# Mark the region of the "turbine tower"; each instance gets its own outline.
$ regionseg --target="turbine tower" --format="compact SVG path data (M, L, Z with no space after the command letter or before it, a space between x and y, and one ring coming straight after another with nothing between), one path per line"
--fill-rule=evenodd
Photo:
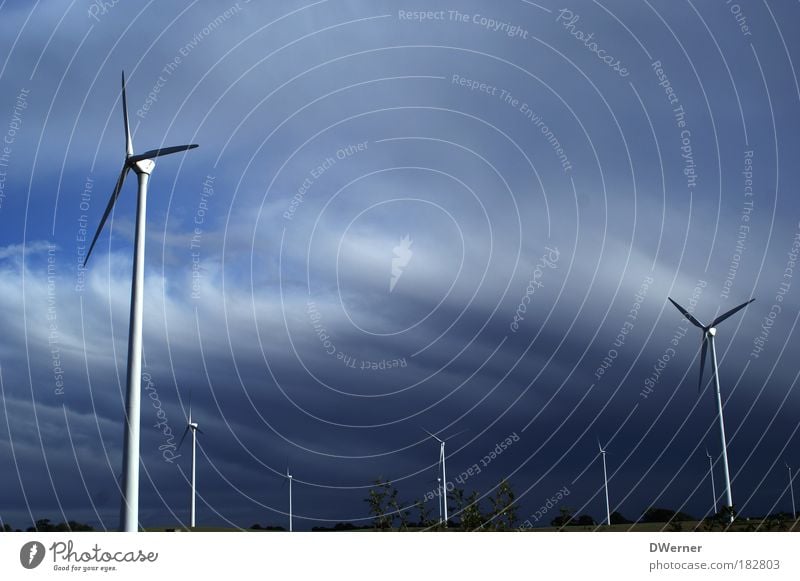
M794 520L798 519L797 518L797 513L795 507L795 500L794 496L793 487L792 468L786 461L785 465L788 471L789 484L790 492L792 503L792 515Z
M289 511L288 515L289 519L289 532L293 532L293 523L292 500L292 489L293 477L287 464L286 472L285 476L288 482L289 504Z
M717 498L715 488L714 476L713 471L713 459L706 448L706 455L708 459L709 463L709 473L711 482L713 502L713 507L715 516L718 512L717 505Z
M138 190L134 248L127 361L126 398L126 419L123 450L123 483L120 525L120 531L136 532L138 528L139 467L141 372L144 258L146 227L146 203L149 178L155 166L154 158L195 148L196 144L154 149L138 155L134 154L128 119L124 71L122 77L122 97L126 150L126 154L121 172L85 258L84 268L121 191L124 181L129 171L135 171L138 179Z
M608 484L606 462L606 451L604 447L602 447L598 438L597 442L600 453L602 457L604 479L605 497L607 517L607 525L610 526L611 525L610 514L610 508L608 488Z
M440 493L440 499L443 510L444 526L447 527L448 521L447 489L446 468L445 442L464 432L464 429L449 437L443 439L423 428L422 428L429 436L439 442L440 446L439 458L438 462L441 470ZM440 524L442 524L441 519L440 515Z
M703 382L703 375L707 350L710 344L712 360L712 372L715 385L717 407L725 482L726 498L727 507L730 512L729 517L730 522L734 521L733 505L726 440L724 427L723 410L718 370L718 365L714 341L716 333L716 326L754 301L755 299L749 300L719 316L709 325L704 325L690 313L672 299L668 298L671 303L694 325L702 330L703 335L701 349L700 373L698 391L702 390Z
M190 528L194 528L196 524L196 433L205 434L199 428L197 423L192 421L191 402L189 408L188 422L186 428L180 441L178 447L179 450L187 434L191 431L192 437L191 470L191 489L190 512Z

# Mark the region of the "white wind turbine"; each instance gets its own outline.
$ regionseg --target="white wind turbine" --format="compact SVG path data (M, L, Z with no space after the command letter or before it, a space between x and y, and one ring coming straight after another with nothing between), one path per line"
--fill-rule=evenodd
M710 343L712 359L712 373L715 385L718 418L719 424L726 492L726 501L729 512L730 523L734 521L732 493L731 488L723 414L723 409L714 339L716 334L716 326L754 301L753 299L739 305L716 318L710 325L704 325L690 313L669 297L670 302L694 325L702 330L703 336L701 347L700 374L698 388L699 392L703 385L703 375L707 350Z
M122 100L126 146L126 154L122 169L84 261L85 266L120 193L125 179L129 171L134 171L138 178L138 190L131 295L131 300L127 363L126 398L126 424L124 434L123 459L123 484L120 526L121 531L134 532L138 530L139 465L141 377L142 328L145 236L146 232L146 206L148 182L155 165L153 158L196 148L196 144L154 149L138 155L134 155L128 119L124 72L122 76Z
M706 455L708 459L709 463L709 473L711 482L713 501L714 514L716 515L718 513L717 504L717 497L715 487L713 468L713 459L706 448Z
M293 514L292 495L292 491L293 477L290 471L289 465L287 463L284 485L288 480L289 506L289 510L288 514L289 522L289 532L293 532Z
M439 442L440 446L439 459L439 464L441 469L439 485L440 495L440 502L443 509L443 516L444 520L442 524L440 513L440 523L447 527L448 519L447 490L446 467L445 442L466 431L464 429L448 437L443 439L432 433L424 428L422 428L429 436Z
M605 498L607 517L607 525L610 526L611 525L610 516L610 508L608 488L607 470L606 463L606 449L600 444L599 437L597 442L600 453L602 457L604 480Z
M188 423L177 448L180 449L187 434L191 431L192 439L191 468L191 489L190 512L190 528L194 528L196 524L196 444L197 432L204 434L198 427L198 423L192 421L191 401L189 407Z
M792 503L792 513L793 519L797 519L797 513L795 507L795 501L793 489L793 484L792 469L788 462L785 462L785 466L788 471L789 484L790 492Z

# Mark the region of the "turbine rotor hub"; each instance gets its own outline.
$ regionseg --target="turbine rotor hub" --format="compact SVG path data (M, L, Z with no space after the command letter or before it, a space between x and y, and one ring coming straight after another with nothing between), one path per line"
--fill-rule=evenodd
M150 159L144 159L136 162L131 166L134 172L138 174L145 174L150 175L155 167L155 162Z
M716 328L714 327L712 327L708 329L707 333L710 337L714 337L716 333Z

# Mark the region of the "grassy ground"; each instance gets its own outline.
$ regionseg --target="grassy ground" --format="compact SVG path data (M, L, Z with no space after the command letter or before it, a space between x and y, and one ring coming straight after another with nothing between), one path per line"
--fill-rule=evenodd
M560 529L553 527L540 527L527 529L523 532L594 532L673 532L678 531L691 532L720 531L727 530L733 532L800 532L800 519L793 522L787 520L781 521L773 520L751 519L738 521L729 527L723 528L718 525L711 527L701 521L686 521L678 523L642 523L606 526L571 526ZM242 531L238 529L219 527L196 527L192 532L270 532L266 531L250 530ZM154 527L146 529L147 532L185 532L189 530L184 527ZM411 532L418 532L425 529L411 528ZM369 529L361 529L365 532L373 532Z

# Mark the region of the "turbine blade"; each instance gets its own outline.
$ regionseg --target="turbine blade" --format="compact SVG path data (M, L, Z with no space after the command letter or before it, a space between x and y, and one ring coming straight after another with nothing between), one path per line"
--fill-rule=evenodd
M441 443L442 441L440 438L431 432L424 428L421 428L422 430Z
M754 298L728 311L722 315L716 318L711 325L713 327L717 325L725 320L754 301Z
M188 399L188 421L190 425L192 422L192 391L190 388L190 391Z
M704 333L701 350L700 373L698 387L698 394L702 391L703 384L704 370L707 352L708 344L708 339Z
M177 449L176 447L176 451L180 449L190 429L188 425L187 426L180 440Z
M126 94L126 86L124 70L122 72L122 100L124 120L126 144L126 152L127 156L132 156L133 154L132 138L130 132L129 121L128 116Z
M597 444L599 449L602 454L603 450L603 449L600 442L599 437L597 439Z
M197 428L196 426L195 431L200 433L201 434L205 435L205 434L198 426Z
M198 144L191 144L187 145L175 146L150 150L142 154L133 155L129 158L129 162L132 163L147 159L152 159L156 157L162 156L197 148Z
M119 196L126 176L129 170L129 166L125 164L120 174L105 211L102 217L88 251L85 259L82 265L85 267L88 261L94 247L101 233L105 223L113 208L115 203Z
M672 299L668 296L668 300L694 325L702 329L705 329L704 325L685 309Z

